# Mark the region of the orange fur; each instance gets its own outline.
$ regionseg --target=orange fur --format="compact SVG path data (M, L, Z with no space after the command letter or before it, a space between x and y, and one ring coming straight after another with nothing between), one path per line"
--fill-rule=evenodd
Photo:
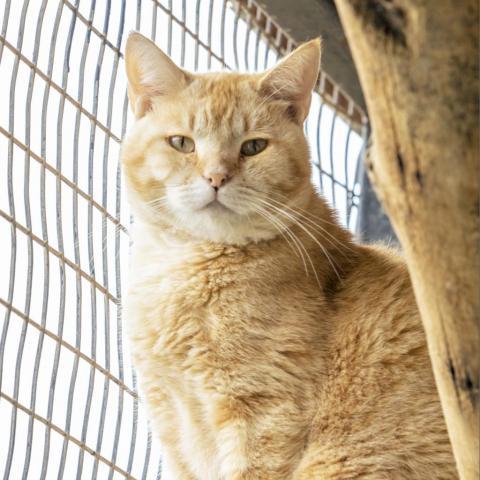
M123 142L122 160L135 219L131 279L127 305L127 325L140 383L153 425L164 450L165 480L448 479L456 478L455 467L433 379L422 328L404 261L392 250L357 245L310 183L309 149L301 129L318 69L319 41L304 45L267 74L245 75L230 73L195 75L179 70L145 38L133 33L127 46L127 72L130 84L130 96L137 119ZM252 138L268 138L267 149L252 157L240 156L241 143ZM195 140L195 152L181 154L166 141L170 135L183 135ZM217 203L210 203L213 193L207 179L209 172L228 176L228 182L218 190Z

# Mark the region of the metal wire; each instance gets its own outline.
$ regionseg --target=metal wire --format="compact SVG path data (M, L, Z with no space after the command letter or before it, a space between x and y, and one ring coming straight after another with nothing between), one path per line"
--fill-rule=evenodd
M15 96L15 88L18 71L19 63L17 58L13 67L10 86L9 113L9 130L13 136L14 124ZM5 472L4 477L8 478L12 463L13 453L15 447L16 425L17 413L15 409L12 412L10 427L10 438L8 448L8 454L5 466ZM12 253L10 265L10 279L8 301L12 303L15 283L15 271L17 251L17 237L15 229L11 229L12 241ZM8 192L10 211L13 219L16 219L12 180L13 168L13 146L10 140L8 152ZM23 350L26 331L26 324L24 324L22 330L21 337L17 354L16 368L19 369ZM23 31L22 27L24 27L26 11L25 2L22 10L19 31L17 41L17 45L20 49L23 41ZM15 376L14 391L13 395L14 399L18 398L19 372ZM7 329L2 336L1 347L5 345ZM5 321L7 328L10 320L10 312L7 310L7 317Z
M159 479L162 473L159 447L149 430L123 334L121 305L124 272L128 263L128 207L124 200L120 165L118 161L119 143L127 127L129 116L123 69L124 32L134 28L165 44L167 52L195 70L211 70L213 63L225 69L255 70L270 68L275 60L291 51L297 43L253 0L197 0L188 11L186 0L87 1L73 0L23 0L21 6L5 0L0 25L0 74L4 87L0 93L0 148L6 150L0 168L0 246L2 271L0 275L0 308L3 312L0 339L0 421L6 431L0 439L0 472L4 480L95 478ZM322 71L305 131L313 147L314 181L341 210L346 225L353 226L358 202L359 167L365 146L366 114ZM343 150L334 144L340 134Z

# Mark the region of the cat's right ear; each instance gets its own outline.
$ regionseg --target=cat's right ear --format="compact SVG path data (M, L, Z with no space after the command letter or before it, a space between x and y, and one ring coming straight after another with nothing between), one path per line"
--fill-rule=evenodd
M130 32L126 43L125 58L126 70L128 81L128 94L132 110L137 118L142 117L151 107L152 97L171 94L186 86L190 80L188 73L180 68L159 48L151 41L137 32Z

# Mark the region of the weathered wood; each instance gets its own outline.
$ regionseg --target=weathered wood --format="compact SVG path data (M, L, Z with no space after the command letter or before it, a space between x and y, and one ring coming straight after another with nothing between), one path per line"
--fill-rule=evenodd
M463 480L478 479L479 471L480 284L479 221L478 60L478 0L335 0L359 73L372 125L373 143L369 166L371 179L402 243L425 328L435 376L458 468Z

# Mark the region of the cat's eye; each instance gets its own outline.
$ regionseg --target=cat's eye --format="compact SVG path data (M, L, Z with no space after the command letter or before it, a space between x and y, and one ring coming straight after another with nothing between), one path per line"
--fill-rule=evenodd
M192 153L195 149L195 145L194 141L190 138L184 136L176 135L168 137L168 141L171 146L178 151L185 153Z
M251 156L256 155L266 149L268 143L266 139L252 139L244 142L241 147L241 154L245 156Z

